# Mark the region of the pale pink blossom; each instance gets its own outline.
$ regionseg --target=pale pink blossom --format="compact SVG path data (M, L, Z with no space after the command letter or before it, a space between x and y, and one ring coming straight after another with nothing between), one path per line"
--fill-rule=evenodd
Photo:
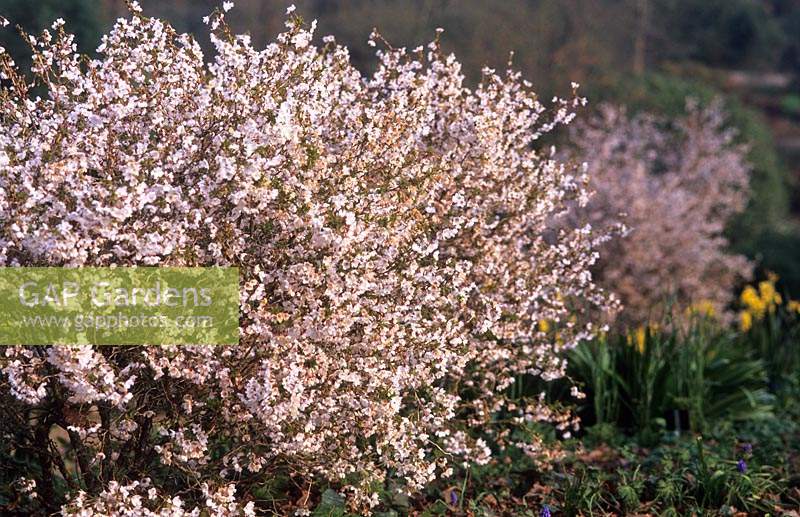
M727 125L720 101L702 109L690 100L685 116L672 121L646 114L629 115L621 108L604 104L596 116L574 126L575 159L587 162L593 196L586 207L575 211L580 221L588 220L595 225L624 224L629 230L625 237L608 242L601 250L601 259L595 271L601 284L609 291L617 294L623 302L622 321L638 324L659 319L669 310L682 317L699 305L713 307L716 315L725 318L737 283L750 275L752 266L746 257L730 252L724 229L732 216L744 209L748 199L749 166L746 160L746 148L735 141L735 133Z
M321 48L295 20L264 50L252 48L249 38L231 34L220 12L209 17L215 54L206 60L192 38L136 10L104 36L97 59L83 61L63 28L36 38L33 71L47 96L36 99L5 54L0 55L0 69L11 78L11 87L0 91L0 266L233 265L240 267L240 344L236 346L8 347L0 361L0 399L22 415L32 407L55 416L38 424L66 428L80 466L82 490L72 489L62 512L69 515L109 515L130 507L132 515L251 515L256 510L252 488L276 475L293 475L304 484L319 480L338 487L353 508L365 513L379 501L375 488L391 473L411 493L462 464L489 462L491 449L470 430L478 426L490 432L497 411L512 411L515 423L553 422L563 431L576 425L573 415L552 408L541 398L507 401L507 389L522 375L551 380L564 375L563 351L600 329L595 314L612 305L588 273L603 239L586 226L552 231L552 223L573 200L587 197L580 173L537 146L538 138L572 119L583 98L556 99L546 108L517 73L485 70L479 87L465 88L459 62L433 42L421 56L398 48L378 51L379 67L365 78L349 62L348 51L329 38ZM173 480L134 478L157 467ZM4 422L4 430L29 423ZM39 494L49 488L38 479Z

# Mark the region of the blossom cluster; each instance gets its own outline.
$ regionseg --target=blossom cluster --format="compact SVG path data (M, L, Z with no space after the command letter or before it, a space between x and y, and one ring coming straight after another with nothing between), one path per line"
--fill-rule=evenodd
M736 142L735 132L727 126L722 105L718 100L704 108L690 101L685 115L670 121L644 113L631 116L621 107L602 105L597 115L573 126L574 158L586 162L594 195L587 206L575 212L596 225L622 223L629 229L624 237L607 242L601 250L602 258L595 271L598 283L619 296L625 308L620 314L620 320L630 324L641 325L660 319L665 311L680 315L698 312L731 320L730 306L736 284L751 275L752 265L745 257L730 252L725 233L726 225L732 216L744 209L748 199L749 167L746 161L746 148Z
M754 321L758 321L763 320L768 313L775 313L777 309L783 302L783 298L776 288L777 276L770 274L768 278L758 283L757 287L750 285L745 286L740 295L739 300L742 309L739 314L739 324L742 331L749 331L753 326ZM797 309L797 302L793 300L789 300L787 306L790 312Z
M586 203L586 179L536 142L556 127L570 122L582 98L556 99L546 108L518 73L485 69L479 87L467 89L457 59L442 52L437 42L410 51L381 43L375 74L364 78L349 62L348 51L329 37L314 46L313 31L292 15L275 42L260 50L225 24L226 5L207 18L216 54L204 57L197 42L162 21L144 16L137 6L104 37L95 60L79 55L60 21L39 36L31 36L34 81L17 70L7 54L0 54L4 85L0 97L0 266L236 266L240 268L240 342L237 346L8 347L0 351L1 440L38 453L37 496L46 510L78 515L252 514L264 483L279 474L293 481L285 505L303 510L313 489L327 482L347 495L350 506L364 510L377 504L377 487L391 476L410 492L466 463L488 461L492 451L475 430L502 410L518 422L553 421L565 432L575 421L539 399L507 401L508 388L523 374L551 381L565 373L561 351L599 330L596 314L614 306L590 275L602 239L587 224L553 231L552 222L572 203ZM68 437L66 450L49 446L53 431ZM58 500L56 476L68 484L68 500Z

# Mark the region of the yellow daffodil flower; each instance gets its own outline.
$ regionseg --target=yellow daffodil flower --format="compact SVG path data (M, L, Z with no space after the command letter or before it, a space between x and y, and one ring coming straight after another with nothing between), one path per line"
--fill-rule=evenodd
M747 332L752 328L753 322L753 316L750 312L746 311L742 311L740 314L740 327L743 332Z
M645 327L641 326L636 329L635 335L635 339L637 350L640 354L644 354L646 343L646 331Z

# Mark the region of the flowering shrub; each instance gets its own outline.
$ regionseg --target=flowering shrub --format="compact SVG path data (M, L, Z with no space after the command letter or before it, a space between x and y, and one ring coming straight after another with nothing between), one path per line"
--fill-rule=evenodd
M4 85L0 97L0 266L168 265L175 266L237 265L240 269L240 342L239 346L93 347L5 347L0 388L5 454L34 450L35 505L76 515L209 513L215 515L252 514L264 483L281 475L291 480L286 507L307 508L314 483L331 483L347 492L351 506L364 509L377 504L376 489L389 475L413 491L465 462L486 462L491 451L474 429L503 409L517 421L555 421L565 430L573 420L536 399L510 407L503 394L519 374L555 379L566 367L557 353L597 330L589 315L613 305L593 283L590 272L600 240L587 225L552 233L550 223L571 201L586 202L584 182L572 169L534 146L540 136L571 120L582 99L557 100L547 110L516 72L500 76L488 68L476 90L465 89L459 63L434 44L411 52L390 47L378 52L379 67L365 79L350 65L347 51L328 37L319 48L297 18L290 17L286 31L264 50L253 49L247 36L232 34L223 19L229 3L207 19L216 53L207 65L196 42L157 19L144 17L137 6L103 38L98 60L76 55L72 38L57 21L53 32L32 38L34 83L26 82L5 53L0 56ZM62 433L68 445L55 447L51 434ZM559 337L539 326L550 321Z
M623 222L630 230L626 237L606 242L597 270L598 282L620 297L626 309L621 313L624 321L642 325L670 305L682 311L697 312L731 318L728 310L735 282L750 275L751 266L745 257L729 253L723 232L730 217L744 208L747 201L749 172L743 147L734 143L734 134L727 128L719 102L702 109L689 102L687 115L671 123L646 114L630 116L622 109L608 105L602 106L595 118L576 125L573 133L579 159L587 160L592 189L596 192L588 206L577 213L595 223Z

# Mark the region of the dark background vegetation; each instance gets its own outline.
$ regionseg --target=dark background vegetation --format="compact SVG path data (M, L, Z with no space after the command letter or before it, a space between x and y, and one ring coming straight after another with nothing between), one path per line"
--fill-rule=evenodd
M689 96L705 101L723 94L740 137L750 144L753 197L748 211L732 224L730 234L736 248L759 260L763 270L773 270L782 277L782 287L800 296L800 76L800 0L297 0L298 12L307 20L318 19L318 35L333 34L350 49L355 64L367 72L374 64L373 52L365 43L374 26L394 45L413 47L431 40L437 27L444 27L443 44L460 58L469 81L475 82L483 66L504 68L513 49L513 61L545 96L568 91L570 81L580 82L592 103L611 101L667 115L681 113ZM64 17L83 51L91 53L115 18L126 14L124 0L0 0L0 13L29 31L40 31L58 17ZM289 0L239 0L228 17L237 32L250 32L257 47L266 44L282 29ZM141 0L145 14L163 17L181 30L196 33L204 49L210 47L201 18L221 4L221 0ZM27 63L25 43L11 30L0 31L0 41L23 65Z

